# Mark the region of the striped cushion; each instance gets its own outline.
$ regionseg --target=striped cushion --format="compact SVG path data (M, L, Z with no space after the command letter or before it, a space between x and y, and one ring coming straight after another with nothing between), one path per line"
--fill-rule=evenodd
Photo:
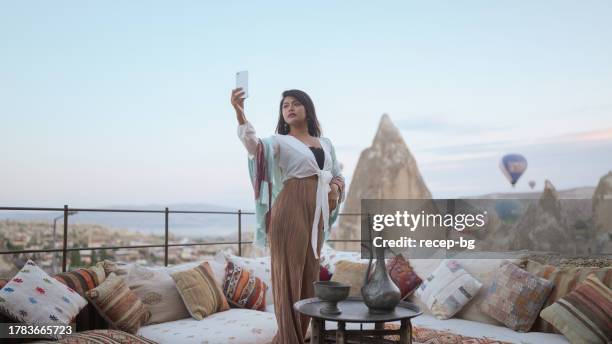
M70 287L83 297L86 298L86 292L99 286L105 277L102 269L102 274L100 275L98 270L82 268L73 271L61 273L54 276L55 279ZM81 331L97 329L104 329L108 328L108 324L92 305L88 303L88 305L80 311L76 318L76 330Z
M229 303L236 307L264 311L266 306L265 294L267 286L262 280L256 277L244 268L234 264L233 262L228 262L226 266L226 271L223 289L224 294L227 298Z
M116 330L92 330L88 331L75 333L66 337L59 341L55 341L51 342L47 341L41 341L35 343L73 344L77 343L106 344L124 344L128 343L133 344L155 344L156 342L147 339L143 337Z
M549 322L573 343L608 343L612 342L612 291L607 287L593 274L591 274L571 292L557 301L552 305L542 310L541 317L545 320Z
M201 320L211 314L229 309L229 305L220 287L216 285L214 275L208 261L203 263L189 270L176 272L171 275L175 282L180 295L185 305L191 316L197 320Z
M529 272L553 282L554 288L543 307L548 307L575 289L580 282L586 280L587 276L593 272L602 283L612 290L612 267L598 268L600 267L575 267L559 268L549 265L544 265L534 261L529 260L525 269ZM539 316L538 318L531 331L554 333L554 327Z
M147 322L151 315L150 312L137 295L129 289L122 277L118 276L114 273L111 273L102 284L95 288L86 292L86 295L89 300L112 327L118 329L134 334L141 326Z

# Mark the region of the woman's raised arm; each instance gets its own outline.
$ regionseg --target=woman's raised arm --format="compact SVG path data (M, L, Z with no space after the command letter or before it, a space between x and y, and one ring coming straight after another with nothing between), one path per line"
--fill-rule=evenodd
M251 158L255 155L257 148L259 140L256 135L255 129L247 120L244 111L244 97L243 99L244 92L241 88L237 88L232 90L231 97L231 103L236 113L237 120L239 125L238 128L238 136L247 150Z

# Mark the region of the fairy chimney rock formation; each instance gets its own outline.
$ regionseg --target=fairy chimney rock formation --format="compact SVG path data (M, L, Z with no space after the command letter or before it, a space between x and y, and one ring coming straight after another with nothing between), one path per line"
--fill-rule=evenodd
M546 180L543 192L539 200L539 205L542 209L546 211L558 219L561 219L561 205L559 201L559 195L554 186L549 180Z
M574 236L562 214L561 203L557 192L551 181L546 181L544 190L539 200L535 203L530 204L523 215L511 229L509 234L512 238L510 241L510 250L523 250L574 253L576 248L574 240Z
M383 114L373 141L370 147L362 151L354 172L348 191L343 209L343 213L359 213L361 209L361 199L431 199L431 194L426 186L420 173L416 161L407 146L400 132L387 114ZM360 216L341 216L338 229L331 235L335 239L360 239ZM341 249L359 249L359 245L349 244L339 244L335 247Z
M593 221L596 230L601 239L607 241L612 240L612 171L610 171L600 179L593 196Z

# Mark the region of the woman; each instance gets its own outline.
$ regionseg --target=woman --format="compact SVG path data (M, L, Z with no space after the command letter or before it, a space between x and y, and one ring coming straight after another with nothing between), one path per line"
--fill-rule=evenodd
M302 299L314 297L314 282L319 278L319 255L324 238L328 236L330 227L338 215L338 203L343 200L344 181L330 140L322 137L313 102L305 92L298 90L283 91L279 112L276 134L266 138L258 138L253 127L246 119L244 111L244 92L239 88L232 91L231 100L239 123L238 135L249 153L249 169L255 191L257 223L255 243L261 247L269 243L271 257L273 298L278 331L272 343L281 344L303 343L310 319L293 310L293 304Z

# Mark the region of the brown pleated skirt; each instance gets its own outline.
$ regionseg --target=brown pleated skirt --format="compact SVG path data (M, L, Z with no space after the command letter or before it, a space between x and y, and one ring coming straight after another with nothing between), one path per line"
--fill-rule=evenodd
M302 344L310 322L310 317L302 315L293 309L293 304L299 300L314 297L314 289L313 282L319 279L319 260L314 257L311 244L311 235L316 202L317 176L303 178L296 178L287 180L281 192L277 197L271 210L269 237L271 255L272 281L275 314L278 326L278 331L273 340L273 344ZM323 221L320 219L317 252L320 253L323 237Z

